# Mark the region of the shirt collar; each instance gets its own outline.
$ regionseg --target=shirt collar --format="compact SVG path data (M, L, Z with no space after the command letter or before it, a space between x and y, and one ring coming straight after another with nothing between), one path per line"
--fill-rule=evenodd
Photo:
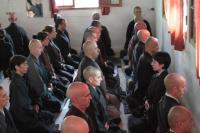
M166 92L166 94L165 95L175 100L179 103L181 102L176 98L170 94Z
M4 110L2 109L0 109L0 112L5 116Z

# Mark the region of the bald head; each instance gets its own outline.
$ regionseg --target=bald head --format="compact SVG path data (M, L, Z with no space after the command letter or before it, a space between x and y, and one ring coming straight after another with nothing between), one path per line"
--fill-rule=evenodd
M92 15L92 20L100 20L100 13L96 12L95 11Z
M86 41L83 45L83 49L85 56L86 56L94 60L98 57L100 51L97 46L96 42L92 41Z
M145 51L152 55L156 53L156 51L157 53L159 49L158 40L157 38L151 36L146 40L145 45Z
M89 133L89 128L87 122L83 119L79 117L75 116L67 116L64 120L61 128L61 132L64 133Z
M144 44L150 36L150 32L148 30L144 29L140 30L137 32L137 34L139 41L143 42Z
M192 127L193 122L192 118L192 114L191 111L186 108L187 107L181 106L175 106L171 108L168 114L168 121L170 128L174 131L178 133L189 133Z
M186 80L185 79L182 75L176 73L172 73L170 74L169 74L165 77L164 82L166 90L166 92L172 95L178 99L180 99L184 94L186 84Z
M97 35L95 31L94 32L95 28L96 27L91 26L88 28L87 29L84 33L84 40L87 41L92 41L97 42L98 38L97 40Z
M134 30L136 33L140 30L145 29L147 29L147 27L145 23L143 22L145 21L140 20L142 21L137 21L134 26Z
M36 39L32 39L31 41L30 39L29 45L29 49L31 54L37 58L40 56L43 50L43 45L42 47L41 41L40 41Z

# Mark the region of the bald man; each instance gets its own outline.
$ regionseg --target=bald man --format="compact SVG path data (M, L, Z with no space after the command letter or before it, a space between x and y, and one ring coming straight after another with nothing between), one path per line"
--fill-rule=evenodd
M184 77L181 75L176 73L172 73L167 76L166 76L164 80L164 84L166 89L166 93L162 98L158 106L158 110L157 114L158 118L158 124L157 133L164 133L168 131L169 129L169 125L167 120L167 116L169 111L171 107L178 105L180 105L180 100L181 98L184 94L186 85L186 81Z
M151 33L151 28L147 20L143 19L142 15L142 11L141 7L137 6L135 7L134 8L134 12L133 10L134 17L133 19L129 24L127 28L126 37L126 41L124 46L124 50L127 50L128 46L128 44L131 38L134 33L134 29L133 28L136 22L139 21L143 21L147 26L148 31Z
M87 114L85 112L87 108L88 108L90 104L90 100L92 99L88 85L84 83L80 82L75 82L71 83L66 92L68 97L70 98L72 105L70 109L66 115L66 116L70 116L72 115L80 117L86 121L89 126L89 131L90 133L94 133L95 132L93 124L91 120Z
M190 110L183 106L175 106L171 108L168 114L168 122L170 127L170 131L167 133L190 133L191 131L191 130L193 123L192 112Z
M152 36L148 38L145 44L145 49L143 53L140 57L137 65L137 70L136 74L138 82L138 90L142 99L143 99L147 89L151 80L152 75L156 72L153 71L153 69L151 65L153 53L154 55L158 50L159 46L158 44L158 40Z
M36 39L32 39L30 42L29 46L30 54L27 59L27 61L29 68L27 73L27 77L30 87L30 91L29 89L31 99L34 106L38 111L40 107L41 108L52 112L60 112L60 106L61 108L60 102L52 93L48 91L49 81L50 80L48 76L48 74L45 68L43 63L39 60L39 56L40 56L43 50L43 47L40 41Z
M16 24L17 21L17 17L15 13L13 12L12 12L8 14L9 16L8 21L9 19L10 25L5 29L6 31L10 36L11 37L14 44L14 46L16 54L27 56L29 55L29 48L28 50L29 39L25 30L21 27Z
M137 32L137 35L139 42L135 45L134 50L134 54L135 62L137 65L139 58L144 51L145 47L145 44L147 40L150 36L150 32L149 31L145 29L142 29Z
M61 133L89 133L89 129L88 125L86 121L80 117L75 116L71 115L73 116L68 116L64 119L61 129Z

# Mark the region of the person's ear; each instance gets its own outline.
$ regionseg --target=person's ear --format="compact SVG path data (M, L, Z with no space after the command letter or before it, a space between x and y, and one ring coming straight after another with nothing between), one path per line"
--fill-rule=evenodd
M92 83L93 81L93 77L91 76L90 75L88 79L89 83Z

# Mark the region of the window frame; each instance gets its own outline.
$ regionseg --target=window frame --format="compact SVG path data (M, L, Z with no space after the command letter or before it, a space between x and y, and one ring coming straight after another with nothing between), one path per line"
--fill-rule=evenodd
M68 5L64 6L57 6L55 7L59 10L79 10L92 9L99 9L100 7L100 0L98 0L99 6L97 7L93 7L79 8L75 8L75 0L73 0L73 6L66 6ZM55 0L55 4L56 2L56 0Z

